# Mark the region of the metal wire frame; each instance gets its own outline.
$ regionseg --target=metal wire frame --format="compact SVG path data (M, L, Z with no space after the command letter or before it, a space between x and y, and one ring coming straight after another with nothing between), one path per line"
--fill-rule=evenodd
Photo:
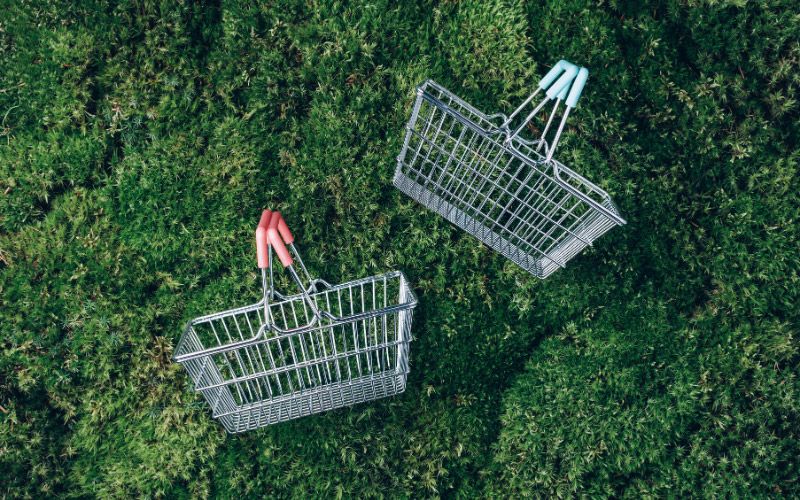
M401 393L405 391L413 309L417 301L404 275L398 271L333 286L315 279L316 292L285 296L267 303L267 297L252 305L200 317L189 322L176 348L175 359L187 369L197 392L201 393L227 431L236 433L328 410Z
M509 120L502 114L486 115L429 79L419 88L393 181L397 188L477 238L537 277L545 278L561 267L583 249L614 226L625 223L608 194L599 187L552 158L552 150L544 139L529 141L519 138L520 125L512 134L506 126ZM557 101L544 130L549 128L558 105Z

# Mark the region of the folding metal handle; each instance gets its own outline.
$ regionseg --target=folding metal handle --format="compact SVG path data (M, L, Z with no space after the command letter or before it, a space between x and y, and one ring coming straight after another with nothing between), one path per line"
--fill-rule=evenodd
M500 127L507 130L507 135L506 141L510 141L519 135L522 130L539 112L549 101L556 99L556 106L566 97L566 93L573 81L579 73L579 67L565 60L560 60L539 82L535 91L517 108L512 113ZM511 132L508 128L511 122L534 98L541 91L545 91L545 96L515 129Z
M258 265L262 272L262 284L264 296L264 324L262 328L267 328L282 334L297 330L284 330L277 327L271 319L270 308L270 298L286 298L274 290L273 269L270 269L268 281L266 269L270 267L272 260L272 251L274 250L282 264L298 287L300 294L313 313L311 321L301 328L305 328L315 325L322 317L335 318L327 313L321 312L308 292L314 291L319 281L311 278L294 244L294 238L283 217L279 211L264 210L256 230L256 238ZM294 266L296 258L301 270L309 284L308 289L303 285L302 280ZM287 245L291 248L294 258L290 253Z
M511 114L501 126L501 128L507 128L511 122L534 98L541 91L545 91L547 96L523 122L511 136L518 134L522 127L529 122L547 101L552 99L558 95L564 88L568 88L570 84L578 72L577 66L565 60L559 60L539 82L535 91L524 100Z
M565 108L556 133L549 147L546 151L546 161L550 162L555 151L571 110L575 108L589 75L588 69L584 68L580 68L571 86L569 93L566 97ZM545 142L545 137L555 116L558 103L562 100L565 93L566 86L559 94L546 126L542 134L540 142L540 148Z

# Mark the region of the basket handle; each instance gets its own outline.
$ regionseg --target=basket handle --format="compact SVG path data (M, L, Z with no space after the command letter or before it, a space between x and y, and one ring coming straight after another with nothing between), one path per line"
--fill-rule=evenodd
M564 72L558 82L547 90L547 95L550 99L557 98L562 101L566 100L565 104L569 107L574 109L577 105L578 100L588 78L589 73L587 68L578 66L565 60L561 60L541 79L538 85L539 89L545 90L563 70ZM568 82L565 78L568 74L568 69L571 74L574 69L574 73Z
M527 104L537 95L539 91L545 91L547 96L548 100L555 98L564 88L568 88L577 73L579 69L576 65L568 61L562 59L555 64L540 80L535 91L519 106L512 113L507 120L509 122L524 109Z
M557 130L546 152L546 161L550 162L555 151L569 115L571 111L575 108L589 75L589 70L582 66L579 70L572 84L568 95L566 95L566 86L558 95L558 99L545 128L542 134L542 142L556 113L556 108L561 99L566 96L565 107L562 117Z
M271 210L267 209L263 211L255 233L256 241L257 258L258 268L265 269L269 267L268 246L269 246L267 233L272 214Z
M293 237L279 211L272 212L267 232L267 241L275 251L281 263L284 267L288 267L293 264L293 260L289 252L286 247L286 244L290 244L294 241Z
M290 245L304 272L311 283L311 279L296 250L293 245L294 238L280 212L276 211L264 210L256 231L258 264L262 271L262 281L264 292L264 324L262 328L269 326L269 328L280 334L284 334L310 327L319 322L320 318L330 316L329 314L321 312L303 285L299 276L293 266L294 261L286 245ZM298 286L303 299L313 312L313 317L308 324L291 329L282 329L276 326L271 319L269 299L274 292L274 285L271 269L268 283L265 269L270 265L272 249L276 253L283 267L288 269L290 275Z
M265 269L269 267L269 246L272 245L278 254L284 264L284 259L281 255L287 256L285 245L293 244L294 238L285 221L279 212L273 212L267 209L262 212L260 220L255 233L256 240L257 260L259 269ZM276 225L272 230L277 229L277 234L271 237L270 232L273 215L278 215ZM291 264L291 257L289 257L289 265Z
M565 60L561 60L539 82L538 88L542 90L546 90L547 97L552 100L566 87L570 85L579 71L579 66ZM560 75L557 81L551 74ZM549 85L553 80L555 80L555 84ZM553 69L558 70L554 73Z
M566 97L566 93L573 81L579 73L579 67L565 60L559 60L539 82L536 89L521 105L516 108L506 120L501 127L506 129L510 125L512 121L534 98L541 91L545 91L545 96L525 118L513 131L508 131L507 139L509 141L518 135L522 130L539 112L547 102L557 98L559 102Z
M566 106L569 108L574 109L576 106L589 75L588 68L582 67L579 71L573 82L568 96L566 100Z

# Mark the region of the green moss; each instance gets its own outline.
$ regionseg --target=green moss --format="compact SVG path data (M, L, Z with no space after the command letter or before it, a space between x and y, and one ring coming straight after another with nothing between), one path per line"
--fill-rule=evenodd
M181 497L616 495L796 496L798 492L798 312L800 275L797 88L800 82L797 15L791 2L679 2L570 2L309 2L259 3L225 1L217 5L83 2L6 2L0 22L0 186L0 442L0 496L152 496ZM256 300L259 292L251 239L258 212L267 206L284 211L310 269L334 282L402 268L418 292L408 391L401 396L230 437L214 421L170 355L186 319ZM629 221L542 283L393 189L390 182L416 85L431 76L489 112L513 110L550 65L563 57L591 68L589 84L560 145L559 158L612 193Z

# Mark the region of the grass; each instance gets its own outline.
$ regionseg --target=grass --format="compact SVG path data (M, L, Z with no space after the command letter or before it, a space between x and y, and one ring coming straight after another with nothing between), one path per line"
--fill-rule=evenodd
M272 3L26 2L9 0L0 7L0 316L0 495L5 497L78 496L401 496L794 496L800 494L800 383L798 379L800 310L800 125L800 23L792 2L515 2L300 2ZM185 322L196 315L254 301L259 292L251 234L263 206L282 209L293 228L308 265L331 283L402 268L418 293L408 390L401 396L230 437L215 423L170 355ZM528 94L537 77L561 57L588 66L592 75L560 147L559 159L610 191L628 221L544 282L534 278L393 189L390 181L416 85L430 76L483 109L509 111Z

